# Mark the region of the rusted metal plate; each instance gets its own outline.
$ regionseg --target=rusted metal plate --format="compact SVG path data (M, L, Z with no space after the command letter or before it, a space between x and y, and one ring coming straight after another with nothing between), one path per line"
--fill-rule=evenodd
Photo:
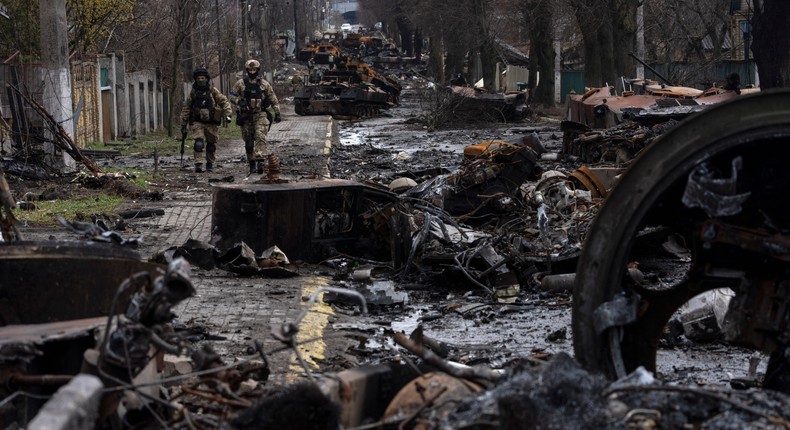
M592 193L592 197L599 198L605 197L607 193L607 189L596 175L586 166L581 166L580 168L570 174L571 177L576 179Z
M444 373L433 372L419 376L408 383L397 393L388 406L383 416L383 420L392 419L396 417L405 419L416 414L422 409L428 406L436 406L432 413L442 415L450 412L441 406L459 402L471 394L482 392L482 387L474 382L454 377ZM414 428L429 428L418 425Z
M107 317L95 317L91 318L55 322L49 323L25 325L11 325L0 328L0 350L2 350L2 346L6 344L31 343L37 343L45 341L64 340L68 340L77 337L82 337L96 329L105 327L107 321Z
M108 314L118 286L128 277L140 271L155 272L164 266L142 261L136 252L114 245L94 242L56 241L29 242L22 241L0 244L0 325L17 324L35 324L103 316ZM124 312L125 300L116 306L115 312Z
M387 203L395 201L394 194L355 182L342 180L317 181L274 184L227 184L215 185L213 196L212 242L219 250L226 250L243 241L258 253L276 244L292 260L302 260L316 262L337 253L356 255L372 251L362 217L367 202L376 201Z

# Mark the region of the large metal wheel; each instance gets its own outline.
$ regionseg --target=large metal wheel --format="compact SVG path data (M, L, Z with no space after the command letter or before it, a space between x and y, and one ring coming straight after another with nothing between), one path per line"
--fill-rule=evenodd
M641 365L655 372L658 344L667 322L680 306L700 292L728 286L737 292L735 303L751 313L778 306L780 314L770 324L741 316L734 326L740 342L770 352L786 347L787 325L790 313L787 301L790 273L790 213L785 206L790 193L790 91L780 90L745 96L710 108L686 120L643 151L608 197L590 228L578 266L573 299L573 334L575 355L583 366L613 378L621 377ZM661 246L670 239L688 250L687 257L665 251Z

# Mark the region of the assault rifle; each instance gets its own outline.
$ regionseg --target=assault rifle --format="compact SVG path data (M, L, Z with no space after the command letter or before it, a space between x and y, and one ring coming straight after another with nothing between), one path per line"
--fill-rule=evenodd
M180 151L181 158L180 159L180 163L182 169L184 166L184 161L185 143L187 135L186 127L182 125L182 135Z
M236 125L242 126L246 123L253 123L253 118L254 114L253 109L250 108L245 98L239 99L236 114ZM271 113L268 109L271 105L271 101L267 98L263 100L261 107L261 113L266 114L269 124L270 129L273 122L273 117Z
M253 118L253 114L252 109L249 108L246 98L241 97L238 102L236 113L236 125L242 127L246 123L252 123Z

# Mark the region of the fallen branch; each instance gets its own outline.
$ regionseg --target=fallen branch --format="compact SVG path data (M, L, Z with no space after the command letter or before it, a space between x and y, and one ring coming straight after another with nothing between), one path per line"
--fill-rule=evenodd
M16 87L10 86L17 93L29 104L37 111L48 125L50 130L54 136L53 143L69 155L76 161L80 162L95 174L104 173L93 161L86 157L74 143L70 136L63 128L59 122L54 119L40 103L26 95Z
M393 337L395 342L412 353L422 358L425 362L450 375L455 377L473 380L478 382L482 381L484 382L493 383L497 381L501 378L502 374L493 370L480 367L459 366L451 363L443 359L431 350L412 340L402 333L395 333Z

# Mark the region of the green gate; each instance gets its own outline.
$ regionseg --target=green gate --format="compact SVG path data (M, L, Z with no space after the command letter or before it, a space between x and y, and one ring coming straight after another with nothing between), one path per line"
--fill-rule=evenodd
M584 71L564 70L561 71L560 98L560 102L564 103L567 96L572 90L577 94L584 94Z

